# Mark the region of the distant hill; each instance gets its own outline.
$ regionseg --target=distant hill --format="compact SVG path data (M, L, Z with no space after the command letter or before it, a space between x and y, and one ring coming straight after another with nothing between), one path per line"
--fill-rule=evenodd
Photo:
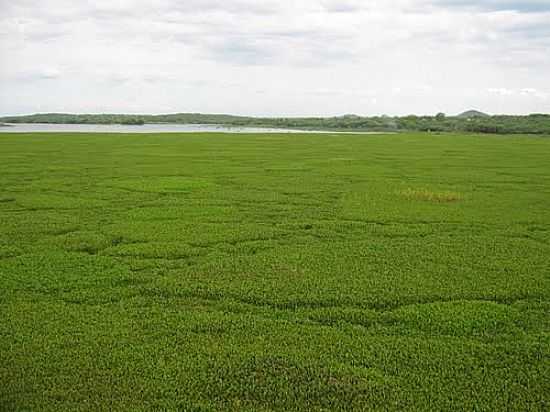
M489 117L491 116L487 114L476 110L469 110L458 115L457 117L462 118L474 118L485 117Z

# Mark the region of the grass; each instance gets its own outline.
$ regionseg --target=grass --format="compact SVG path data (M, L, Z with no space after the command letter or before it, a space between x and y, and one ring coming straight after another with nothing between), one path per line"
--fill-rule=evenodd
M0 411L173 410L195 411L378 410L484 410L542 411L550 408L550 139L543 137L409 134L397 135L222 135L0 134Z
M408 188L400 192L402 196L409 200L415 200L435 202L453 202L458 201L462 199L462 195L460 193L449 191L435 191L427 189L416 189Z

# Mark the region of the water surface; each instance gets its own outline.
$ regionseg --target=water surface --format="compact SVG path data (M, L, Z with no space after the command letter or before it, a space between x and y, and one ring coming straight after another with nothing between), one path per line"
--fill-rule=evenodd
M0 133L8 132L13 133L50 132L82 132L113 133L153 133L174 132L178 133L199 132L247 133L295 133L301 131L286 129L230 126L206 124L147 124L143 125L93 124L55 124L33 123L19 123L17 124L10 124L6 127L0 127Z

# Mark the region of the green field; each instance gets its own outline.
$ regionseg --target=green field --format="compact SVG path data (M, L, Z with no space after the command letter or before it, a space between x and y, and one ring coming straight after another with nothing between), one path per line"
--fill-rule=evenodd
M408 410L545 411L550 407L550 137L410 134L389 135L273 134L269 135L179 134L135 135L97 134L0 134L0 410L27 411L179 410L183 411Z

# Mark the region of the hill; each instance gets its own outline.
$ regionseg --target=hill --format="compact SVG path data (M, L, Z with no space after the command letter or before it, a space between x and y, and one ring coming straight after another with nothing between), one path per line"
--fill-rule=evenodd
M476 110L468 110L470 111L466 111L458 115L457 117L462 118L474 118L485 117L489 117L491 116L487 114Z

